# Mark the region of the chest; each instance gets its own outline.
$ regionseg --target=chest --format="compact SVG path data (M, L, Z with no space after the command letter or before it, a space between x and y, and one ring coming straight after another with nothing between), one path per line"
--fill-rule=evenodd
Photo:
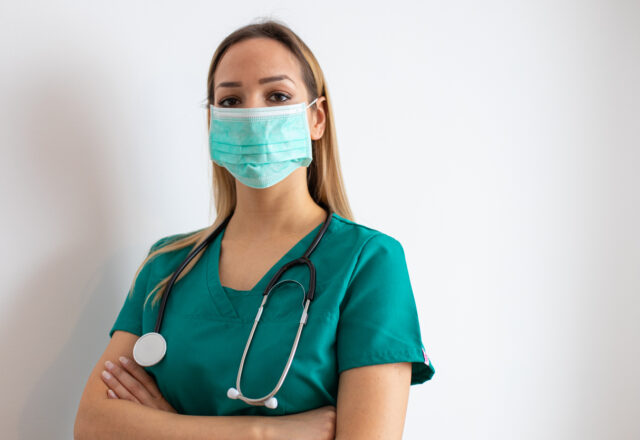
M222 285L238 290L251 290L280 259L299 241L301 237L282 236L268 241L258 242L253 242L223 239L220 244L219 269L219 278Z
M201 261L175 286L167 303L161 332L167 341L167 352L163 361L146 369L154 377L163 395L180 413L196 415L280 415L293 414L336 402L338 378L337 347L339 312L353 268L355 246L345 240L333 240L322 240L311 257L317 271L316 296L309 310L308 320L301 333L293 361L277 395L279 406L274 411L262 406L253 406L227 397L228 387L235 386L243 353L262 299L262 288L252 292L225 292L220 285L247 291L258 282L266 283L270 269L303 254L314 236L298 244L299 237L282 238L266 243L241 243L217 239L206 249ZM243 393L250 397L261 397L272 391L280 379L296 336L302 309L302 293L295 284L283 284L278 292L271 296L254 334L243 368L241 384ZM306 290L308 283L308 269L304 266L297 266L287 271L286 277L300 282ZM143 316L143 332L153 331L158 309L147 308ZM156 278L149 280L153 286L167 271L158 271ZM182 259L177 259L170 267L176 267Z
M209 264L196 265L189 275L175 285L168 302L162 326L162 333L167 342L167 351L163 361L146 369L152 374L164 397L181 413L195 415L286 415L336 403L338 378L337 370L336 341L339 315L338 310L348 277L344 274L318 279L317 295L310 309L308 321L301 333L295 356L277 396L279 404L277 409L272 410L262 406L253 406L227 397L227 390L236 383L241 361L262 297L262 292L232 292L226 295L217 283L206 285L213 278L205 272L210 268L215 269L215 254L209 253L202 261ZM278 382L284 369L298 329L302 309L300 292L295 286L285 285L270 298L254 334L243 368L241 385L243 393L250 397L257 398L270 393ZM152 331L156 321L157 309L148 309L143 317L143 332ZM306 289L305 266L289 272L292 279L299 280ZM322 259L317 264L319 272L328 273L328 260ZM230 308L219 307L226 303Z

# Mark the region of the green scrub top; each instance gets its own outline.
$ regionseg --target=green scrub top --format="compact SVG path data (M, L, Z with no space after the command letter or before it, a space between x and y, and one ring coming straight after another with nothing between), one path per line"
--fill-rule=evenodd
M320 224L296 244L273 266L251 290L243 291L220 285L218 266L223 231L204 249L202 257L187 275L175 284L167 301L161 332L167 343L166 355L159 363L144 369L153 377L166 400L182 415L285 415L306 411L327 405L336 405L339 373L351 368L369 365L400 362L412 362L411 386L432 379L435 371L422 342L417 310L402 246L396 239L379 231L351 221L333 212L332 221L310 258L316 268L316 289L290 370L277 394L278 408L272 409L227 398L227 389L235 387L239 364L265 289L273 275L286 263L303 255L320 229ZM241 389L246 398L261 398L273 390L286 364L298 327L303 307L303 291L296 283L284 282L272 290L254 335L243 369ZM151 298L142 310L145 297L160 280L172 274L180 266L192 246L155 256L142 268L109 333L120 330L139 335L154 331L160 302L151 308ZM309 277L307 265L297 265L286 272L281 279L297 279L307 291ZM151 246L149 253L176 239L191 233L163 237Z

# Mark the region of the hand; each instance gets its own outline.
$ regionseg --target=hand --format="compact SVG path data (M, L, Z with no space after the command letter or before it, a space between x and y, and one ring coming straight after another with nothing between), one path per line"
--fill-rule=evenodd
M284 416L272 416L264 418L265 428L264 436L268 439L287 440L334 440L335 436L336 414L336 410L334 406L326 406L316 409L296 414Z
M121 355L119 365L108 360L104 363L107 371L103 371L101 375L103 381L108 387L107 394L109 398L127 400L153 408L175 413L178 413L163 397L152 377L140 366L134 361Z

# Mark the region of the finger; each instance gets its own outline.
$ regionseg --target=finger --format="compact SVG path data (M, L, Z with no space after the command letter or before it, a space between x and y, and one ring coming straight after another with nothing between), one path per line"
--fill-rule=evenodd
M163 397L154 380L146 371L143 367L139 365L135 362L130 359L120 355L119 359L121 366L126 370L135 378L141 383L142 383L148 392L155 398L161 398Z
M114 392L113 390L109 389L108 388L107 393L108 397L110 398L117 399L118 397Z
M134 377L120 366L107 360L105 363L106 367L113 376L117 378L118 382L121 384L134 396L143 404L150 404L153 398L152 397L144 386Z
M138 403L142 403L134 396L119 382L117 378L107 371L103 370L101 376L102 379L108 387L110 389L114 391L118 398L132 401Z

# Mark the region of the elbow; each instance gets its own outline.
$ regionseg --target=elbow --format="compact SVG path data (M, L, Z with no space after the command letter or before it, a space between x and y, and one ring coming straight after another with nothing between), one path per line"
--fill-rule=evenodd
M85 424L83 419L83 415L80 410L79 410L76 416L73 429L73 439L76 440L81 440L85 438L86 438L86 436L83 431L84 429Z
M78 409L74 423L73 434L73 440L81 440L96 439L95 433L96 423L95 418L91 416L93 410L85 405L81 404Z
M87 420L86 410L79 408L75 419L73 431L73 440L82 440L90 438L87 432L87 426L91 424Z

